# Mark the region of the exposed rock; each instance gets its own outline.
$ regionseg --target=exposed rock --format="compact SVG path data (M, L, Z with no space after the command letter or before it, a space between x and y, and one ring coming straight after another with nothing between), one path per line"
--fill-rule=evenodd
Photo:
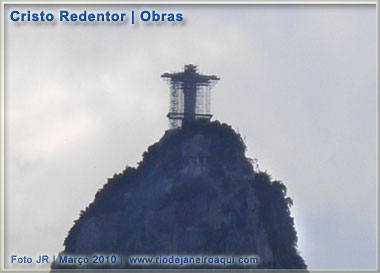
M228 256L259 255L259 265L246 265L245 268L285 268L304 269L306 265L296 249L297 238L289 208L292 199L286 197L286 188L281 182L271 181L269 176L265 173L254 171L249 159L245 157L245 146L241 138L227 125L217 122L207 123L197 122L184 127L167 131L159 142L149 147L148 151L143 154L143 159L137 168L127 167L123 173L116 175L96 194L94 202L87 207L70 231L65 241L65 251L60 254L75 255L90 255L96 253L122 254L126 261L128 256L139 254L156 256L161 255L223 255ZM132 267L125 262L121 267ZM194 268L210 268L204 265ZM165 268L161 265L155 268ZM218 265L213 268L223 268Z

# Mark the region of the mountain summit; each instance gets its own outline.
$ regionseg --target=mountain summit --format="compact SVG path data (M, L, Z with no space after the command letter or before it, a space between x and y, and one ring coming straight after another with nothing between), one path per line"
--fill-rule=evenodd
M246 147L240 136L229 125L199 120L165 132L164 136L159 141L148 148L137 168L128 167L121 173L108 180L102 189L98 191L93 202L81 213L64 242L65 250L59 255L92 255L97 253L121 255L126 263L111 266L109 265L96 266L96 268L118 267L126 268L217 268L306 269L306 264L297 251L297 238L293 220L290 214L291 199L286 196L286 186L278 181L271 181L269 174L253 170L252 161L245 156ZM184 266L162 265L131 265L126 262L131 255L150 256L188 255L199 256L258 256L259 264L199 265ZM68 268L64 265L55 265L54 268Z

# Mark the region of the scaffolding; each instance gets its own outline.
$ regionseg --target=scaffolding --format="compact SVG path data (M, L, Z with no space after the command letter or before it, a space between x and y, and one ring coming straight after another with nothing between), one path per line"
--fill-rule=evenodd
M184 66L184 72L174 73L165 73L160 76L170 84L170 101L169 112L167 116L169 119L170 127L175 128L180 126L185 122L190 122L196 119L203 119L210 120L212 116L210 113L210 106L211 88L221 79L213 75L203 75L199 74L195 65L190 64Z

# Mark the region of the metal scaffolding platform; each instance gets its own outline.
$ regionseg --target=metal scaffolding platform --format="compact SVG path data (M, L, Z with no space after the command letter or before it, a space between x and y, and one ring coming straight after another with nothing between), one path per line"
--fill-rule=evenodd
M211 88L221 79L213 75L203 75L199 74L195 65L190 64L184 66L184 72L174 73L165 73L160 76L167 80L170 86L170 104L168 116L171 128L175 128L181 126L183 122L190 122L196 119L203 119L210 120L212 116L210 113L210 106Z

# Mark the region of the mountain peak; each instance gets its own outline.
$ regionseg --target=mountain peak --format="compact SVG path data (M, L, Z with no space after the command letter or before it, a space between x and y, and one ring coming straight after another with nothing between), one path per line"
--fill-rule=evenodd
M293 220L290 215L291 198L286 197L286 186L278 181L271 181L268 174L254 171L251 162L245 155L246 146L240 136L227 124L197 120L180 127L167 131L159 141L148 148L137 168L128 167L121 173L110 179L96 195L94 201L82 213L71 229L64 243L65 249L62 254L69 255L90 255L96 253L115 253L126 258L132 255L222 255L226 256L255 255L259 256L259 263L254 265L230 265L223 267L212 265L196 265L185 268L282 268L305 269L306 265L296 249L297 238ZM134 268L129 264L118 264L119 268ZM160 265L155 267L151 265L145 268L173 268ZM58 265L54 268L68 268L64 265Z

